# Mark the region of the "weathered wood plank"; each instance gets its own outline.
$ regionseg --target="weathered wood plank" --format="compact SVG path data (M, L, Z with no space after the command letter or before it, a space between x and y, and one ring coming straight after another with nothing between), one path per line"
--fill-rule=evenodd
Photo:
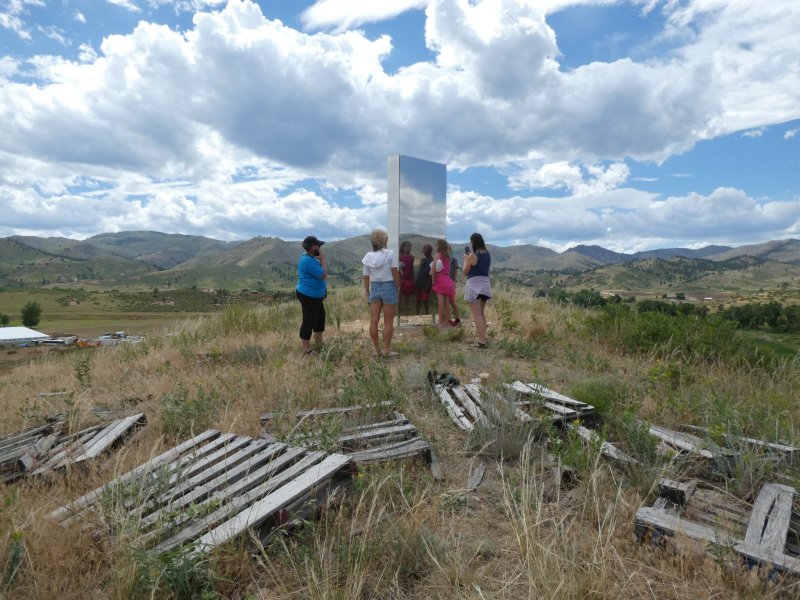
M462 386L480 409L496 423L502 423L512 421L515 415L514 410L515 407L510 406L503 398L494 394L488 394L477 384L470 383Z
M691 453L696 454L709 459L714 458L714 453L707 449L704 441L696 436L689 434L673 431L663 427L655 425L649 425L649 433L675 448Z
M653 529L671 535L677 533L685 535L691 538L716 543L731 541L725 539L725 533L709 526L697 524L661 510L648 507L643 507L637 510L635 518L637 533L640 538L646 529Z
M361 405L342 407L335 407L297 411L294 416L298 419L313 417L339 415L365 410L370 410L393 407L394 403L390 401L382 401L376 403ZM274 413L265 413L261 418L262 422L271 420L274 416Z
M220 435L219 431L210 429L163 453L108 483L101 486L70 503L49 513L49 517L56 520L63 520L71 515L77 515L92 503L100 498L103 492L112 485L124 484L149 472L162 465L170 462L187 450L208 440Z
M269 484L279 485L282 477L284 478L298 472L319 460L324 453L314 453L308 454L306 448L286 446L283 452L277 456L271 458L266 464L248 472L231 485L216 487L210 483L196 491L202 498L197 504L202 507L208 506L209 502L222 502L222 507L210 513L207 519L224 518L226 514L226 504L239 498L258 497L258 490ZM162 533L157 529L153 529L141 537L138 543L140 547L146 547ZM187 513L175 520L175 525L182 525L190 519ZM157 523L156 519L145 517L148 527ZM207 526L200 525L197 532L190 533L188 537L196 536Z
M154 553L164 552L189 542L209 529L215 527L220 523L245 510L258 500L292 480L325 458L324 452L310 452L295 464L261 484L241 495L233 496L225 493L225 498L229 501L218 509L207 516L194 522L170 538L160 543L153 549Z
M202 548L212 548L233 538L249 528L256 526L286 505L298 499L309 492L315 487L321 485L336 473L346 467L351 461L350 457L335 454L329 456L321 463L311 468L281 488L207 533L198 540L198 546Z
M756 447L786 455L790 460L794 460L798 456L800 456L800 448L791 446L784 444L772 442L767 442L763 440L740 436L735 436L731 434L723 434L723 437L730 443L738 443ZM682 425L681 428L706 434L710 433L707 428L693 425Z
M361 451L350 453L347 455L353 458L356 462L363 463L381 460L394 460L420 454L424 454L430 450L428 443L423 438L414 438L407 440L403 440L394 444L376 447Z
M697 489L698 480L694 479L687 482L679 482L665 478L661 478L660 483L660 496L666 496L684 507Z
M78 462L84 460L94 458L111 446L115 441L128 432L131 428L146 423L146 419L144 413L139 413L119 420L106 426L101 434L95 437L86 447L83 453L74 458L74 462Z
M759 546L778 553L783 553L792 512L792 503L795 492L793 488L781 484L767 483L761 489L756 499L745 536L744 543L748 545Z
M525 383L518 381L514 381L510 386L516 391L526 394L536 395L548 400L554 401L571 407L579 413L586 414L595 410L593 406L576 400L567 396L554 391L540 384L534 382L530 383Z
M459 386L457 385L450 388L450 391L471 418L474 424L487 425L487 420L486 416L483 412L473 401L465 391Z
M435 481L443 481L444 477L441 465L435 453L431 449L430 456L430 464L431 472L432 476Z
M437 384L434 388L435 393L436 393L451 419L458 427L466 431L471 431L473 428L473 424L464 414L458 405L453 401L445 387Z
M602 441L601 446L601 453L608 457L621 462L629 464L637 464L637 461L621 450L606 441ZM568 424L568 428L574 431L580 437L586 441L592 443L596 443L600 438L597 433L581 425Z
M480 462L471 472L467 483L466 490L470 491L474 491L479 486L483 479L485 473L486 467L485 462Z
M767 564L780 570L791 573L795 575L800 575L800 559L796 557L790 556L782 552L775 551L765 547L746 544L741 542L734 545L734 549L749 560L758 564Z

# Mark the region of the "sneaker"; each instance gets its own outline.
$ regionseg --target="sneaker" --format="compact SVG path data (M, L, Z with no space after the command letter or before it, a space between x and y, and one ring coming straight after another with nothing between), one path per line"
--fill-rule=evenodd
M455 327L459 326L461 321L460 318L457 318L452 321L452 325Z
M485 349L487 347L487 343L477 342L470 345L471 348Z

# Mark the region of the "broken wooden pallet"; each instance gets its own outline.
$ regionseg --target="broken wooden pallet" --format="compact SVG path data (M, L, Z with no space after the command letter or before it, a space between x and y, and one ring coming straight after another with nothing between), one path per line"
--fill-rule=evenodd
M316 448L326 446L351 457L359 463L398 459L419 455L431 463L431 449L427 442L419 436L415 426L388 401L374 404L306 410L295 413L295 431L290 435L291 443ZM275 416L268 412L261 419L266 431L262 437L273 439L268 426Z
M702 542L705 546L727 546L743 556L750 565L765 565L772 569L800 575L800 516L793 510L794 488L782 484L768 483L762 487L750 511L744 502L720 491L702 487L695 481L683 484L664 479L661 483L660 495L652 507L642 507L636 512L635 527L637 538L641 541L655 534L660 539L664 537L684 537Z
M136 545L153 553L160 553L190 545L195 551L204 552L249 530L265 535L290 519L292 514L335 489L350 482L354 469L352 457L315 451L260 439L208 430L51 513L50 517L64 525L79 521L88 523L93 527L113 531L126 523L132 525L138 533Z
M69 465L92 459L112 448L135 429L145 424L146 419L143 413L134 415L90 427L71 435L65 432L66 426L65 422L57 422L16 434L0 440L0 481L10 481L28 474L40 475L65 468Z
M737 449L747 448L753 451L762 452L768 455L774 456L779 461L791 466L796 464L800 455L800 448L781 443L767 441L725 433L721 436L728 448ZM708 429L703 427L690 425L682 425L681 430L691 431L707 437L711 434Z
M537 383L525 383L516 381L508 386L519 394L516 403L518 407L535 417L541 416L542 412L550 414L551 419L555 422L561 422L577 420L584 420L594 415L595 410L593 406L579 401L549 389Z
M433 389L452 421L460 428L465 431L470 431L477 425L489 426L493 424L508 422L515 420L532 421L531 417L517 407L500 396L489 392L476 383L447 385L438 383L433 385Z

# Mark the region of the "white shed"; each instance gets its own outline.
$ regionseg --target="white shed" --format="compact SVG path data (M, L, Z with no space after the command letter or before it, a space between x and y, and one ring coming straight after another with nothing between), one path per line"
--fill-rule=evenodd
M14 346L39 340L50 337L47 335L26 327L0 327L0 346Z

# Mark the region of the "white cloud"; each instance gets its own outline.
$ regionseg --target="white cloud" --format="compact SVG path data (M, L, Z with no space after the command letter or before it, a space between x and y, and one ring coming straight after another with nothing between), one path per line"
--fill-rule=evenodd
M80 11L76 9L73 13L73 17L75 21L82 23L87 23L86 18L84 14Z
M665 3L672 31L690 40L672 54L642 62L625 59L609 63L595 62L563 73L555 59L560 49L545 14L576 2L431 0L366 3L318 2L303 15L307 27L345 29L427 4L426 40L437 59L386 73L381 65L393 48L388 36L370 40L361 32L306 34L265 18L258 5L246 0L232 0L220 11L198 13L186 33L143 21L129 34L107 36L98 50L81 45L79 62L46 55L27 60L23 68L38 81L0 82L0 196L14 198L14 219L0 224L0 234L41 215L42 232L51 227L76 235L139 227L230 237L297 231L310 224L329 237L357 234L382 221L386 155L400 152L448 163L454 168L501 164L519 196L493 201L465 190L455 194L452 216L456 232L484 225L494 239L613 240L618 244L632 244L673 235L714 240L709 211L734 208L739 220L721 220L734 232L750 218L756 233L787 231L772 218L778 212L790 223L797 222L795 203L759 203L725 187L710 195L663 199L626 187L631 177L626 159L660 161L716 134L761 128L799 118L800 52L790 32L800 30L800 4L776 2L757 9L742 0L691 0ZM362 199L359 208L338 206L306 182L349 188ZM524 197L526 188L562 189L572 195L557 200ZM9 80L20 72L16 61L0 61L0 76ZM179 10L208 8L218 1L170 2ZM104 181L103 191L83 189L82 181ZM343 6L355 8L337 21L332 15ZM130 0L116 0L118 7L139 10ZM642 11L653 10L654 3L641 1Z
M428 6L429 0L382 0L378 2L364 2L360 0L319 0L302 13L302 21L307 29L315 29L332 28L334 32L341 32L364 24L387 20L395 17L411 9L420 9Z
M141 12L141 8L138 7L135 3L130 0L105 0L110 4L123 8L131 12Z
M742 134L742 137L751 138L759 138L763 136L764 132L764 128L759 128L755 129L751 129L746 131Z
M784 134L784 139L787 140L794 138L799 132L800 134L800 129L793 129L786 131Z

